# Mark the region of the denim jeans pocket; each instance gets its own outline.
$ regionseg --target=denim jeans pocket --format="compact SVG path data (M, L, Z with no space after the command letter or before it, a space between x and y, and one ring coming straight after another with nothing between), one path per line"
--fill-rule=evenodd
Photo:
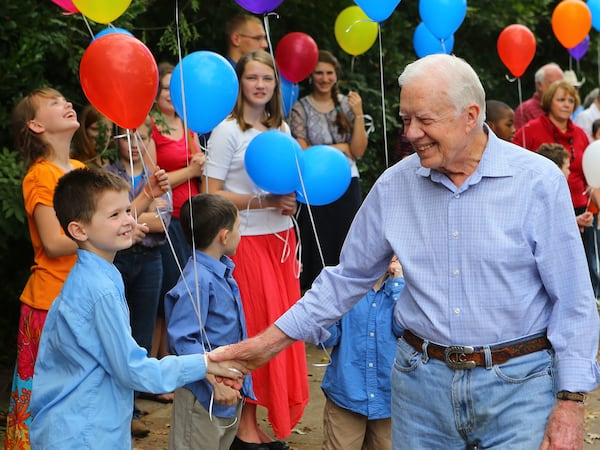
M553 364L554 356L552 350L544 350L511 359L505 363L500 365L494 365L493 369L498 377L503 380L510 383L520 383L534 378L546 376L553 377Z
M420 353L418 352L409 344L404 340L404 339L400 338L397 340L396 353L394 363L394 367L398 370L404 372L411 372L415 370L421 363L422 359Z

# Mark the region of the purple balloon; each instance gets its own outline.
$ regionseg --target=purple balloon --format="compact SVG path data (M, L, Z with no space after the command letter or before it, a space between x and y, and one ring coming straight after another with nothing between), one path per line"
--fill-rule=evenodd
M581 42L574 47L569 49L568 50L569 54L576 60L579 61L587 52L589 48L590 44L590 39L589 35L587 35L582 42Z
M262 14L273 11L276 8L284 1L282 0L235 0L239 5L248 11L257 14Z

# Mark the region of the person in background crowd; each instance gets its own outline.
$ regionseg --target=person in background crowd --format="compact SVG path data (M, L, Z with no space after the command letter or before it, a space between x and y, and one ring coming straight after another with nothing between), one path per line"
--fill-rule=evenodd
M248 52L258 50L267 50L268 46L267 37L261 21L258 17L247 14L239 14L233 16L226 22L225 30L227 49L226 59L231 63L234 68L240 58Z
M110 146L112 142L113 128L113 123L104 116L92 105L88 104L83 109L80 116L81 125L75 133L72 144L71 157L82 162L89 167L103 167L107 165L112 157L116 157Z
M592 98L591 104L580 113L574 120L575 125L581 127L586 133L590 141L595 140L594 135L593 127L593 123L600 118L600 98L598 94L600 90L596 90L596 96Z
M536 91L531 98L518 105L515 111L515 128L518 130L527 122L545 113L541 106L541 98L548 87L555 81L563 79L564 74L561 68L555 63L547 63L535 72L535 85Z
M496 100L486 100L486 117L485 122L496 135L500 138L507 141L511 141L515 132L514 119L514 112L510 106L503 102Z
M320 344L323 348L333 347L330 359L330 363L325 372L321 386L326 398L323 416L323 427L324 433L323 450L391 450L391 397L390 376L396 342L402 331L394 328L393 311L404 284L401 267L397 258L393 257L388 269L369 292L346 314L328 330L331 334L327 340Z

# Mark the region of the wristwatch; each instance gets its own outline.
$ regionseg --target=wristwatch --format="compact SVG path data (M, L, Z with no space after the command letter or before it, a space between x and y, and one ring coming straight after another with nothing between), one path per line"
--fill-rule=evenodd
M581 392L572 392L564 390L557 392L557 399L562 400L569 400L584 403L586 398L586 394Z

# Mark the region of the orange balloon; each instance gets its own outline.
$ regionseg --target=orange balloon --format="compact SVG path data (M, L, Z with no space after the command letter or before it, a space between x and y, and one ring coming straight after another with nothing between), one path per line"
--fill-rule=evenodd
M506 27L500 34L497 41L497 50L500 58L503 63L516 78L522 76L534 57L536 49L536 44L534 35L526 26L518 24L514 24Z
M577 46L588 34L592 25L592 14L587 4L580 0L562 0L555 8L552 15L552 28L556 37L563 47L568 49Z

